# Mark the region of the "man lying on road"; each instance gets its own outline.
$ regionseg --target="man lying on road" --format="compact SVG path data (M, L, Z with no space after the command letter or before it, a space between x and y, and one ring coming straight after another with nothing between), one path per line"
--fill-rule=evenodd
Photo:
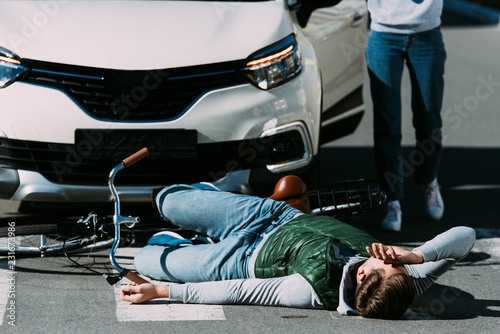
M198 232L210 238L214 242L199 244L171 233L161 233L154 236L135 258L134 265L139 273L154 279L186 284L159 286L148 283L123 285L121 292L122 300L134 303L142 303L155 298L168 298L186 303L266 305L336 310L341 314L356 314L372 318L396 319L402 316L415 297L423 293L435 280L468 254L475 242L475 231L467 227L455 227L437 236L423 245L410 251L394 246L383 245L367 233L331 217L304 213L281 201L219 191L215 187L195 185L173 185L162 190L156 197L156 203L163 218L178 226Z

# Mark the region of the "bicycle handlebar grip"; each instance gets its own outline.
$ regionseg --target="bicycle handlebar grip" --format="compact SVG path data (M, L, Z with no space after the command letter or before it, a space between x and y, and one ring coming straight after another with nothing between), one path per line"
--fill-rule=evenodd
M141 284L148 283L150 283L149 282L136 274L130 271L129 270L125 276L125 278L126 278L135 283L139 285Z
M149 155L149 152L147 147L145 147L143 148L137 152L126 158L122 161L125 166L125 167L129 167L135 163L139 161Z

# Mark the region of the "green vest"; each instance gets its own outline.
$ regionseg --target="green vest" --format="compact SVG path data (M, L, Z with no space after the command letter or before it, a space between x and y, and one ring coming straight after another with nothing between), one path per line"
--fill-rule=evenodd
M331 217L325 216L317 216L309 214L304 214L297 217L280 227L266 240L258 254L255 264L255 274L257 278L266 278L281 277L298 273L310 283L327 310L334 310L338 307L339 289L342 272L336 261L333 243L339 241L361 255L369 257L365 247L379 241L367 233Z

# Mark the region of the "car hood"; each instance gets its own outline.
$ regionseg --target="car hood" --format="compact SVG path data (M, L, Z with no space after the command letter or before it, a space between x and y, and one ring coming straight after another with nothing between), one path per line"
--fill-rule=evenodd
M120 69L138 69L169 68L244 59L252 53L290 34L292 29L282 1L243 2L177 1L0 1L0 31L9 32L0 35L0 45L16 53L23 58L78 65Z

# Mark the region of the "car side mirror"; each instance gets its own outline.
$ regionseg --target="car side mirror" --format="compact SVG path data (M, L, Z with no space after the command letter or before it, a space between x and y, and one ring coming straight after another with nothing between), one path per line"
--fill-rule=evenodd
M287 3L292 13L294 13L296 17L297 21L302 28L305 28L312 12L318 8L329 7L337 5L341 0L287 0Z

